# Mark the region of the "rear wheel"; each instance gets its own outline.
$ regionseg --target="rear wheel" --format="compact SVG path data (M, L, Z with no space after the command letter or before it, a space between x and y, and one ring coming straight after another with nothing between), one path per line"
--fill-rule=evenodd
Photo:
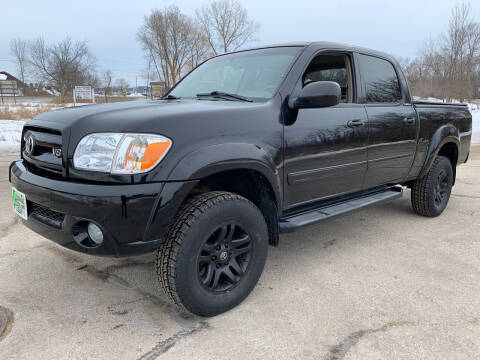
M412 186L411 191L411 198L412 206L415 212L420 215L430 217L435 217L439 215L443 212L447 205L450 197L453 184L453 171L449 159L443 156L438 156L428 173L422 178L415 181Z
M228 310L240 303L249 294L256 284L262 272L266 259L268 244L267 226L262 214L254 204L239 195L225 192L210 192L193 197L183 205L169 231L164 246L157 251L156 269L163 289L173 302L180 307L201 316L213 316Z

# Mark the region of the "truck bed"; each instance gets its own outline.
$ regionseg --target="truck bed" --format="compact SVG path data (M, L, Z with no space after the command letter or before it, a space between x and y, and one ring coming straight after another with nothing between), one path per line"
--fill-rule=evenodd
M458 146L457 163L460 164L466 161L469 153L472 134L472 116L466 104L456 103L445 103L430 101L414 101L412 102L417 113L419 122L418 133L417 153L411 171L411 175L415 176L419 176L425 161L429 157L430 142L448 135L459 140ZM441 131L442 136L435 134Z
M434 106L451 107L462 108L467 107L468 109L468 105L467 104L459 103L449 103L430 101L422 100L420 101L413 101L412 103L413 105L422 106Z

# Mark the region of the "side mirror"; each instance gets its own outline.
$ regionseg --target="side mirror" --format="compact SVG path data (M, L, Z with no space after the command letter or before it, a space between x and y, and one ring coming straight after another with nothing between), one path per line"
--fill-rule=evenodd
M308 108L315 108L328 107L336 105L340 102L341 96L341 88L337 82L327 81L318 81L309 83L301 90L299 97L295 100L294 105L295 109Z

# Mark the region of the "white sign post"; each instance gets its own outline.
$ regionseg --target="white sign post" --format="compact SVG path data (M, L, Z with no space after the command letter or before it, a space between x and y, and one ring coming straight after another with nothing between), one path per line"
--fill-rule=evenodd
M15 104L16 104L16 100L15 96L18 96L17 92L18 90L18 86L17 81L13 80L0 80L0 95L2 103L3 105L4 101L4 96L13 96Z
M73 91L74 105L76 105L77 100L91 100L93 104L94 102L95 104L95 98L94 89L90 86L75 86Z

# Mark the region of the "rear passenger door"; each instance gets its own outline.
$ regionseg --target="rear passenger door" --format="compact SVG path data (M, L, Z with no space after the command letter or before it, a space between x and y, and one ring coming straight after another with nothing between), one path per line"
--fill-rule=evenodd
M401 182L408 174L416 151L417 115L410 101L407 90L402 92L401 83L392 63L385 59L368 55L360 54L359 59L364 87L365 97L365 107L368 118L368 131L369 137L367 149L367 155L368 161L364 187L366 189L381 185Z

